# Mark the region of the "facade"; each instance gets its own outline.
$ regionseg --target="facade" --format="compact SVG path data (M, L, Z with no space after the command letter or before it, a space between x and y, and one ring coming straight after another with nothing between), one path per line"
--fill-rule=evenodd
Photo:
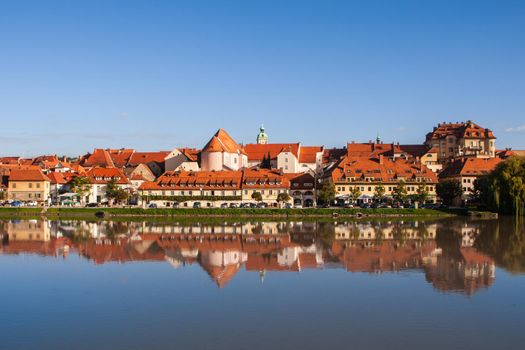
M265 132L264 126L261 125L259 134L257 136L257 140L256 138L257 144L267 144L268 142L268 136Z
M230 135L224 129L219 129L201 151L201 169L204 171L221 171L225 170L236 171L247 167L248 163L248 159L243 147L236 143Z
M27 201L36 201L40 203L44 203L48 201L50 196L50 182L40 169L12 169L9 176L8 191L8 199L12 200Z
M323 146L303 146L299 143L257 144L247 144L244 148L247 154L249 167L260 166L265 166L274 169L278 169L286 173L298 173L311 171L316 172L320 172L322 168L323 156Z
M180 149L175 149L168 154L165 159L165 170L168 171L178 170L191 171L199 171L200 169L198 160L200 155L200 150L189 148L178 148Z
M109 168L93 167L86 174L90 181L90 190L85 199L85 203L107 203L108 199L106 194L108 182L115 181L118 188L125 189L130 188L130 183L128 179L121 170L114 168Z
M481 176L486 175L494 170L498 164L502 162L503 160L499 158L461 158L453 161L450 164L440 175L440 180L455 180L461 183L463 190L462 200L470 200L474 192L474 184L476 179Z
M438 148L438 161L445 164L455 158L464 156L480 158L494 158L496 155L496 147L495 142L496 138L491 130L482 127L469 120L468 122L446 123L438 124L438 126L434 127L433 131L427 134L425 144L429 147Z
M255 202L252 197L253 193L257 192L261 194L262 201L268 205L276 207L278 204L277 200L280 193L288 193L290 186L290 180L281 171L277 170L260 169L256 170L247 169L243 171L242 190L242 200L245 202Z
M364 202L370 201L374 196L378 186L383 186L385 190L385 198L392 198L395 189L400 183L404 183L407 189L408 195L416 195L420 185L425 187L428 194L427 202L436 202L436 185L438 181L436 174L419 162L414 162L400 158L390 159L381 154L377 156L350 156L350 154L340 160L338 164L331 168L323 179L325 181L332 181L335 186L338 199L346 201L352 200L353 189L357 187L360 191L360 197L357 199Z
M289 194L293 201L294 206L311 207L316 206L316 178L314 174L307 172L306 173L290 174L286 174L290 181L290 189Z

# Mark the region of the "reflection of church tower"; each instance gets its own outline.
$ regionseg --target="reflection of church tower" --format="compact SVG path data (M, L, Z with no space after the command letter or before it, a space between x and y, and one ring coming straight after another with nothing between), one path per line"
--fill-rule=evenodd
M260 270L259 272L259 276L261 284L264 283L265 276L266 274L266 270Z
M258 133L257 140L257 144L267 144L268 142L268 137L266 133L263 125L261 125L259 135Z

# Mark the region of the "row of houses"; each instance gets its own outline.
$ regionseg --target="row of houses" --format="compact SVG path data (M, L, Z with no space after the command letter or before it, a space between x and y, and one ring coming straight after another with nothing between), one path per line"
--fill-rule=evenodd
M178 148L168 151L142 152L131 149L95 149L90 153L75 157L62 157L47 155L32 158L0 157L0 194L5 199L53 204L71 203L77 201L84 203L108 203L107 193L108 185L126 191L132 203L144 205L152 203L162 206L173 206L175 202L188 206L197 201L206 206L216 206L225 203L252 202L256 191L268 205L277 205L279 194L287 193L292 204L310 206L316 203L317 191L326 181L334 184L337 198L345 201L359 193L359 200L366 201L375 196L380 187L386 197L392 197L398 186L403 183L409 196L424 190L430 203L437 201L436 186L439 181L453 179L463 183L465 200L471 195L475 179L493 170L498 163L511 156L523 156L525 152L509 149L497 150L493 132L472 122L468 122L441 123L426 135L425 142L421 144L384 143L380 138L363 143L349 142L345 147L335 148L297 143L270 143L265 128L261 127L254 143L244 145L237 142L224 129L219 129L202 148ZM77 177L85 178L86 191L79 194L74 185Z

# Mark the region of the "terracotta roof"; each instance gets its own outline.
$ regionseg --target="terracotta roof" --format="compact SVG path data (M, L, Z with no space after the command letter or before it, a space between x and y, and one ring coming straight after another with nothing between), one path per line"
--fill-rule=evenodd
M237 153L246 154L243 148L233 140L233 139L226 131L221 128L215 134L205 146L201 152L218 152Z
M117 184L128 184L128 178L124 175L122 171L116 168L108 168L94 167L89 170L86 174L92 184L106 184L113 179L115 179Z
M316 163L317 159L317 154L323 152L323 147L321 146L301 146L299 152L299 162L302 163Z
M52 184L63 184L67 183L67 182L62 174L63 173L54 172L50 172L52 173L48 173L47 176L49 180Z
M281 172L277 170L260 169L256 170L252 169L244 169L243 172L243 176L242 187L255 189L259 188L263 189L268 188L290 188L290 179Z
M167 190L173 189L188 190L235 190L240 188L242 177L242 171L199 171L195 172L191 171L167 171L154 182L146 182L141 185L139 189L146 190L164 189Z
M333 148L331 149L324 149L323 156L323 163L329 163L338 161L344 156L348 153L346 148Z
M131 165L146 164L151 162L164 163L166 156L169 155L170 151L159 151L155 152L137 152L133 153L133 154L129 160L129 164L127 165Z
M49 179L44 175L40 169L12 169L9 176L9 181L49 181Z
M503 161L501 158L461 158L453 161L440 173L440 177L442 178L458 176L477 176L484 175L489 173L495 169L497 165Z
M15 165L19 164L20 157L16 156L14 157L0 157L0 164L10 164Z
M110 149L106 150L109 154L113 162L114 166L119 167L123 167L127 165L130 159L136 150L132 149L127 149L121 148L123 149Z
M247 144L244 148L248 156L248 161L261 161L270 154L270 159L276 159L279 154L283 152L291 152L294 156L298 158L300 143L272 143L270 144Z
M93 167L97 166L102 167L114 167L115 165L110 154L107 150L103 149L95 149L92 154L89 154L84 160L81 166L88 167Z
M467 122L451 123L444 123L440 124L431 132L426 135L426 139L428 143L428 141L441 139L446 137L452 135L458 138L485 138L496 139L492 131L488 129L483 128L475 123L468 121Z
M372 178L374 182L391 183L397 183L402 178L405 182L419 178L428 183L437 183L437 176L423 164L399 158L392 160L379 154L379 157L370 157L370 158L359 156L346 156L334 167L329 172L334 182L346 181L347 178L354 178L356 182L367 182L365 178Z
M438 153L438 149L434 147L430 148L426 145L413 144L411 145L408 144L404 145L402 144L397 147L402 151L414 157L421 157L428 153Z

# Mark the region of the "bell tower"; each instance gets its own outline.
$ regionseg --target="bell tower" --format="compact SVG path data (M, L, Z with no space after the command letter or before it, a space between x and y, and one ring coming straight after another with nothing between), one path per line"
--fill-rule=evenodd
M261 125L259 135L258 133L257 140L257 144L267 144L268 142L268 137L266 133L263 125Z

